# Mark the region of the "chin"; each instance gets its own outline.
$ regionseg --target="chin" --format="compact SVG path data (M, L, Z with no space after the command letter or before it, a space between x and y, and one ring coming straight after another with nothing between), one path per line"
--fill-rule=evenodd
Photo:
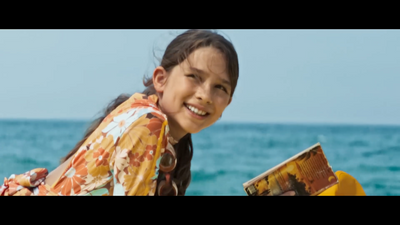
M198 130L200 129L190 129L186 130L186 132L192 134L198 133L203 129Z
M193 134L198 133L205 128L191 127L186 127L188 128L184 130L188 133L189 133Z
M181 126L181 127L186 133L190 133L193 134L198 133L203 130L213 125L215 123L211 123L207 122L201 124L197 124L192 122L188 122L184 121Z

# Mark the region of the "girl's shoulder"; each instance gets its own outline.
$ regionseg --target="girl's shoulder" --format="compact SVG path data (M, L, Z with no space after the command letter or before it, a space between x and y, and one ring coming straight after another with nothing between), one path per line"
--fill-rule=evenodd
M155 117L159 119L163 122L167 120L166 115L157 107L158 97L155 95L150 95L148 96L144 94L140 93L134 93L130 98L120 105L108 115L104 119L102 123L103 125L111 122L112 121L120 121L125 119L123 118L131 118L131 120L134 118L139 118L144 115L148 113L147 117Z
M147 95L139 93L135 93L127 100L110 113L103 121L100 127L99 132L105 135L112 133L114 134L114 139L122 138L127 132L132 131L140 130L146 133L156 134L159 139L160 131L163 130L162 135L168 136L169 131L167 117L157 106L158 97L155 95Z
M123 103L107 116L107 117L112 118L125 114L148 114L150 113L157 117L163 121L167 119L166 115L157 107L158 97L155 95L150 95L148 96L144 94L139 93L135 93L127 100Z

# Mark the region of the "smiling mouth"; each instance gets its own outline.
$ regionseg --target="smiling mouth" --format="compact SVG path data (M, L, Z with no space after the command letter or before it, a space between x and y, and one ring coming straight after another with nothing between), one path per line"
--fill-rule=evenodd
M199 116L203 116L204 117L210 114L208 113L198 109L195 107L185 104L184 104L187 109L188 109L195 114Z

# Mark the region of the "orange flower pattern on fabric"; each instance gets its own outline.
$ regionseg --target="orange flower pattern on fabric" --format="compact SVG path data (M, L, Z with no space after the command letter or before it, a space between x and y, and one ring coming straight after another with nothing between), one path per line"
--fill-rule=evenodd
M140 159L144 159L142 158L144 157L140 158L139 153L136 152L136 153L129 152L128 156L132 166L137 167L141 166L140 165L140 164L143 160Z
M0 195L56 195L60 196L75 195L142 195L154 195L157 184L158 170L158 163L166 148L174 151L170 141L169 130L166 116L156 107L158 99L156 95L147 96L142 94L136 93L118 107L105 118L99 126L88 138L74 155L64 171L52 187L42 183L49 172L45 169L35 169L20 175L12 175L9 179L5 179L3 184L0 188Z
M144 158L150 161L151 159L152 161L155 151L154 153L154 148L155 150L157 146L152 146L148 145L147 147L146 145L146 150L144 154Z
M101 165L105 166L109 163L108 162L107 160L110 154L103 149L104 148L99 148L98 150L93 153L93 157L96 158L96 162L95 160L96 166L100 166Z
M81 189L81 185L85 184L85 179L88 173L88 168L87 170L86 163L80 158L87 152L84 150L79 150L76 155L71 162L71 166L67 170L62 177L63 179L63 184L65 184L61 187L60 194L65 196L74 195L80 193Z

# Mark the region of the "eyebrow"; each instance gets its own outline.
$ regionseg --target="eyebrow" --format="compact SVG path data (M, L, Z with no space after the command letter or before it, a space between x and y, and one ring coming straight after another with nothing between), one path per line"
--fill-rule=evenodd
M200 69L194 67L190 67L190 70L194 71L199 74L207 74L206 72ZM224 83L230 86L231 86L231 85L230 81L222 78L219 78L223 81L221 82Z

